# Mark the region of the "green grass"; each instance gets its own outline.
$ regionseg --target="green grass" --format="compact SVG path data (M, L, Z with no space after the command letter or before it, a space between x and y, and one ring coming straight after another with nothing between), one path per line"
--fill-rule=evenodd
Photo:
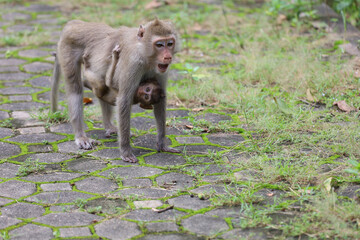
M31 158L27 158L25 162L20 166L16 175L21 177L26 176L32 173L36 173L40 172L44 170L44 165L42 165L40 164L38 159L34 160Z

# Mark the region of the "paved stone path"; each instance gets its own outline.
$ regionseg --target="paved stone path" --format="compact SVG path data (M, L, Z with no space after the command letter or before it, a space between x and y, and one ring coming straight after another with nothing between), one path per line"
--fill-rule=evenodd
M52 36L46 45L36 48L29 46L0 48L0 118L1 122L0 135L0 202L1 209L0 224L0 238L27 239L79 238L84 239L128 239L134 237L141 239L202 239L211 236L229 239L241 236L246 237L250 233L235 227L240 215L239 208L215 208L207 198L198 196L214 193L223 194L226 186L220 181L223 175L233 169L215 162L210 156L228 149L242 142L244 138L240 135L210 134L189 135L175 124L168 128L168 141L173 146L184 151L184 154L156 153L155 148L155 124L152 111L144 111L134 106L132 122L133 131L137 136L132 139L136 156L140 159L138 164L125 163L120 159L116 138L105 138L100 119L98 104L86 107L91 116L87 122L88 134L103 143L96 150L86 151L77 149L74 143L71 127L68 123L51 126L33 116L39 114L41 109L49 107L50 78L53 65L51 54L54 50L61 28L56 18L60 11L55 7L44 5L32 4L28 6L5 7L2 11L0 37L8 36L8 42L17 41L9 36L22 36L40 29L46 29ZM210 113L193 115L186 110L168 109L168 119L182 127L189 123L187 119L205 120L215 125L223 121L232 121L232 115ZM21 173L24 164L30 160L38 168L36 172ZM162 209L173 205L173 209L158 213L153 208ZM263 232L259 232L258 236L262 238ZM60 95L64 100L64 92Z

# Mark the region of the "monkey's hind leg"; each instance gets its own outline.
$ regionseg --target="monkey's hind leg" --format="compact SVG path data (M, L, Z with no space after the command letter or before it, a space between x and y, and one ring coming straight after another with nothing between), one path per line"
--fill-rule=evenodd
M75 135L75 142L80 149L91 149L99 143L94 140L87 137L84 130L83 107L83 84L81 80L81 67L79 63L76 63L76 59L69 59L67 63L63 68L63 72L65 79L68 104L70 119Z
M103 122L105 130L105 136L107 137L111 137L111 135L117 135L118 130L117 129L111 122L113 114L113 107L108 103L99 98L99 100L101 107L103 119Z

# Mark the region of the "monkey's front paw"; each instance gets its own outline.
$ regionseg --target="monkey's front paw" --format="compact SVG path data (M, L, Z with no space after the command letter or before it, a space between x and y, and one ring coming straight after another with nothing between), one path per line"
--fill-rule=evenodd
M112 136L117 136L117 129L116 127L112 127L108 129L106 129L105 134L106 137L108 138Z
M122 160L126 162L135 163L138 161L136 157L132 154L128 156L121 156Z
M181 151L174 148L169 147L165 146L161 146L163 147L158 147L158 152L162 152L177 153L181 153Z
M97 145L99 145L99 142L95 140L85 137L78 137L80 138L76 138L75 141L76 145L81 149L83 149L88 150L93 148Z

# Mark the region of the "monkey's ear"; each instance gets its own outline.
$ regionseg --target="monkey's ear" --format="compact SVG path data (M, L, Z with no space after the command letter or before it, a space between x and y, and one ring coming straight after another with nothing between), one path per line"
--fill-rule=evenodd
M140 41L143 37L145 32L145 28L141 25L140 24L139 29L137 35L137 36Z

